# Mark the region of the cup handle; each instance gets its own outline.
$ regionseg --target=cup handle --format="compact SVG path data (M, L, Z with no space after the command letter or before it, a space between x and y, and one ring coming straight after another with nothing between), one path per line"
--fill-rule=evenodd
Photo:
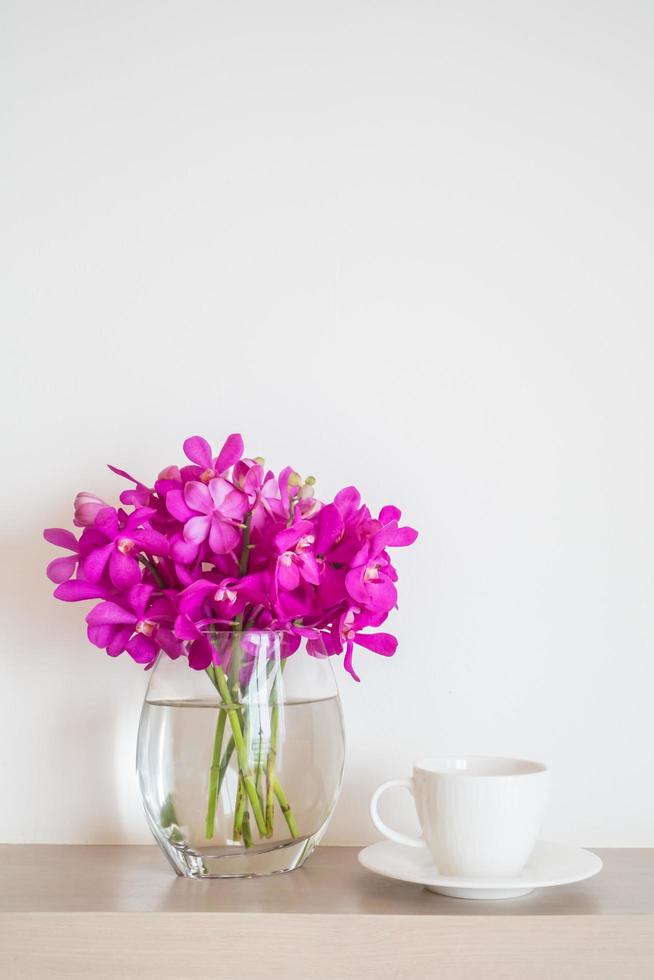
M407 789L413 797L413 790L412 779L395 779L384 783L374 793L370 802L370 816L375 826L384 836L393 841L401 844L417 848L426 848L427 845L423 838L416 838L391 829L381 818L378 811L378 803L381 796L388 790L394 787L401 787Z

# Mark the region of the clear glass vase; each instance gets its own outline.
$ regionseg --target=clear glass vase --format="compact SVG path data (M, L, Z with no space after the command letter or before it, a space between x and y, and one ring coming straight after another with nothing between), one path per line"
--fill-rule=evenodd
M323 836L339 796L344 758L344 736L341 706L331 662L319 642L301 640L283 631L248 631L210 634L216 662L203 671L191 669L184 658L175 661L161 653L152 673L143 707L138 736L137 772L147 819L156 840L178 874L193 877L236 877L272 874L300 867Z

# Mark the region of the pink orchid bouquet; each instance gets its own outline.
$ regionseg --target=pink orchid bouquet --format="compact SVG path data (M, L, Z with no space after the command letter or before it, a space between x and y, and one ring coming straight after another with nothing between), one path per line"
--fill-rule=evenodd
M224 638L232 632L246 640L247 631L284 630L284 658L295 652L302 641L307 653L342 655L345 669L358 681L352 657L355 645L386 657L394 655L398 643L393 635L378 630L397 603L396 574L388 549L413 544L418 532L400 524L400 509L385 505L374 518L355 487L345 487L327 504L315 497L315 480L287 466L277 475L265 468L263 459L244 457L242 436L231 434L216 457L206 439L195 435L183 443L188 465L165 467L151 486L110 465L112 471L132 484L120 494L120 506L115 508L93 494L81 491L75 499L74 525L82 529L79 538L66 529L45 529L44 538L70 553L49 563L46 574L57 586L53 595L64 601L99 600L86 617L89 641L115 658L124 652L149 669L159 655L185 659L192 669L206 672L222 697L228 652ZM254 797L246 777L244 786L257 816ZM267 830L264 816L259 830Z

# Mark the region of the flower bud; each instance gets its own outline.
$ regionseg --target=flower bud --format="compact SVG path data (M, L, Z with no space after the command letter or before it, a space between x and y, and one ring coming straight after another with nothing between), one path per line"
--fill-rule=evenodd
M75 498L74 505L74 517L73 522L76 527L86 527L92 525L98 512L103 508L108 506L102 499L88 492L79 492Z
M159 473L158 478L160 480L181 480L181 475L179 467L175 465L168 466Z

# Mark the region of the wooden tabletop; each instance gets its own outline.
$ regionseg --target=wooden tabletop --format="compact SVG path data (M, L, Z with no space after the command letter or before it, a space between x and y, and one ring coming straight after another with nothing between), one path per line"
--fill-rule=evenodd
M654 849L602 849L604 868L598 876L575 885L541 889L522 899L495 902L448 899L416 886L379 878L358 865L356 848L321 847L300 870L276 877L242 880L191 880L176 877L156 847L0 845L0 975L4 977L103 977L248 978L300 978L428 977L449 978L540 978L565 977L619 980L654 978Z

